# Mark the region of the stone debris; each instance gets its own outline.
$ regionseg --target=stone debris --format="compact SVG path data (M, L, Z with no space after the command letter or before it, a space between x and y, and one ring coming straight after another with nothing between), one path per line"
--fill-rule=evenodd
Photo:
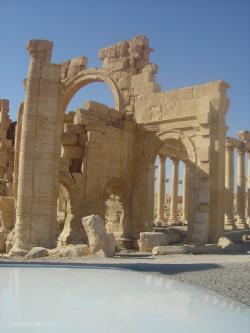
M31 259L43 257L47 257L49 254L49 250L45 248L41 247L33 247L25 256L26 259Z
M188 249L182 246L157 246L152 249L152 254L155 255L162 255L179 254L185 254L189 253Z
M80 257L91 254L90 253L90 249L88 245L86 244L69 244L71 245L58 247L54 249L49 251L49 255L53 256L64 257Z
M23 257L27 255L26 254L30 251L23 249L21 249L17 247L12 247L9 252L9 254L8 252L9 257L19 256Z

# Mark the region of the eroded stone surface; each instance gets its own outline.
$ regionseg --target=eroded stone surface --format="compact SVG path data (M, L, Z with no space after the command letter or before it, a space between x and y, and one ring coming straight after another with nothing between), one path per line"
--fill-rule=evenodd
M49 253L48 249L41 247L35 247L31 249L25 256L26 259L32 259L41 257L45 257L49 255Z
M138 242L139 246L140 252L151 252L154 247L168 244L167 236L165 233L157 232L142 232L144 233L140 233L140 238Z
M45 40L31 40L27 47L30 59L28 74L25 83L25 98L19 109L17 122L11 122L9 115L9 102L5 99L0 99L0 207L1 217L0 234L3 240L15 225L15 238L6 241L6 250L10 252L11 247L28 250L38 246L50 249L55 247L86 243L88 237L92 254L102 249L107 256L114 253L113 237L108 235L112 233L117 243L135 248L141 233L153 231L154 221L163 226L188 225L187 241L199 244L216 243L224 233L224 218L226 230L245 229L250 225L250 135L248 131L240 131L238 139L226 137L226 115L229 104L227 94L228 84L221 80L163 92L156 80L158 65L149 62L151 50L147 36L139 36L104 48L99 51L100 68L87 68L87 57L80 56L59 64L51 63L53 43ZM78 90L91 82L103 82L109 86L114 98L114 108L90 100L74 111L65 112L70 100ZM152 235L152 244L140 240L147 252L157 245L183 242L185 236L169 230L164 236ZM173 162L171 195L166 193L165 163L169 158ZM87 236L82 225L82 216L93 216L98 215L105 222L100 229L97 222L85 225ZM238 160L237 195L234 197L234 165L233 156L236 151ZM159 155L158 190L154 195L155 157ZM179 179L179 167L181 160L184 164L183 180ZM178 185L183 182L183 194L180 198ZM235 200L237 204L237 218L235 224ZM246 173L246 156L249 160ZM177 210L181 202L182 211ZM157 208L154 213L154 203Z
M66 257L80 257L91 254L90 253L90 249L88 245L86 244L81 244L73 245L75 244L71 244L67 246L58 247L50 251L49 250L49 254L53 256Z
M104 252L105 256L113 256L115 251L115 243L114 238L112 234L107 234L105 227L104 222L99 216L95 215L93 215L82 218L82 223L85 230L88 238L88 242L91 254L94 254L101 250Z

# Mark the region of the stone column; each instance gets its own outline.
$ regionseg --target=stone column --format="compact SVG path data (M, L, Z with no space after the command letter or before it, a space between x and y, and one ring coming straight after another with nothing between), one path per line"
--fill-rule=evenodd
M234 148L232 144L227 142L226 145L225 153L226 151L225 160L225 228L226 230L230 230L235 229L234 218Z
M158 195L157 206L158 204L157 211L157 221L164 221L165 200L165 166L166 156L164 155L159 155L160 162L159 166L158 183Z
M249 228L250 226L250 151L248 151L248 173L247 190L247 206L248 204L247 209L247 221Z
M59 111L59 78L60 66L52 64L50 62L52 50L52 43L44 40L31 40L28 45L28 49L30 56L30 61L28 74L26 82L26 86L21 134L18 181L18 188L15 231L16 239L14 247L18 248L29 249L35 246L51 247L55 245L55 231L58 185L58 174L60 150L61 122L62 117Z
M188 217L188 208L189 190L189 161L184 161L185 165L184 170L183 190L183 194L182 211L182 220L186 223L187 223Z
M247 227L245 215L245 179L246 181L245 174L245 154L246 150L244 145L243 147L243 144L241 148L237 148L238 158L238 165L237 186L237 218L236 225L238 229L244 229Z
M169 221L171 225L178 224L177 217L178 199L178 174L179 160L175 158L172 158L173 163L172 176L172 189L171 202L170 213L170 217Z

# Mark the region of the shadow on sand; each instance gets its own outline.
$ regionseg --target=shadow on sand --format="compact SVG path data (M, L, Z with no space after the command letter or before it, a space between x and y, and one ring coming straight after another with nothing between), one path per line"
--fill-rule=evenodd
M203 271L213 269L223 268L219 264L206 263L194 263L188 264L168 263L170 264L162 263L88 263L72 262L68 263L62 262L42 262L38 261L26 262L14 262L16 261L8 262L0 261L0 267L13 266L18 267L37 266L41 267L46 266L57 267L61 267L87 268L112 269L116 269L131 270L141 272L149 272L160 273L168 275L172 275L180 273L188 272Z

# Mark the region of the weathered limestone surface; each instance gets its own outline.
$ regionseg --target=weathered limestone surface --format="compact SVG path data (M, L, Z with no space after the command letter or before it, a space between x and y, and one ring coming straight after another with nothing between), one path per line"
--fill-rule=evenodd
M25 256L26 259L32 259L40 257L45 257L49 255L49 253L48 249L41 247L35 247L31 249Z
M91 254L94 254L101 250L104 252L105 256L110 257L114 256L115 248L115 243L114 238L112 234L107 234L103 220L98 216L96 215L92 215L83 218L82 221L85 230L88 238L88 243L90 250Z
M86 244L81 244L73 245L75 244L71 244L64 247L57 247L57 248L50 251L50 255L54 256L65 257L79 257L83 256L91 254L90 253L90 249L88 245Z
M18 248L13 246L10 250L8 254L10 257L19 256L24 257L28 252L29 251L24 249Z
M156 157L160 156L157 220L166 225L187 224L187 241L200 244L216 243L224 233L224 229L247 228L250 223L250 135L248 131L240 131L238 140L226 138L226 117L229 101L227 94L228 84L222 80L163 92L156 81L157 65L150 63L151 49L146 36L138 36L130 40L123 41L100 50L99 57L101 64L100 68L88 68L86 56L77 57L60 64L51 63L53 43L45 40L31 40L27 47L30 59L25 86L25 97L18 114L18 121L12 123L8 116L9 108L8 100L0 99L0 209L1 215L0 250L4 250L4 242L7 239L5 249L14 253L30 250L35 247L52 248L89 243L90 253L114 255L114 237L117 248L136 248L140 234L145 233L141 240L141 248L152 250L153 246L173 243L172 235L153 235L155 166ZM77 109L66 113L68 105L74 95L83 87L93 82L104 82L110 89L114 98L114 108L89 100ZM166 222L166 183L165 162L173 160L172 188L169 220ZM234 206L234 175L233 160L235 151L238 155L237 210ZM179 186L183 181L182 214L178 212L179 198ZM179 180L180 162L185 162L184 180ZM80 255L81 251L72 247L64 253ZM10 241L7 237L14 225L15 237ZM249 167L244 167L247 154ZM245 180L248 176L247 193ZM88 252L86 245L81 250Z
M154 247L162 245L167 245L168 243L167 236L165 233L157 232L142 232L144 233L140 233L140 238L138 242L139 246L140 252L151 252Z

